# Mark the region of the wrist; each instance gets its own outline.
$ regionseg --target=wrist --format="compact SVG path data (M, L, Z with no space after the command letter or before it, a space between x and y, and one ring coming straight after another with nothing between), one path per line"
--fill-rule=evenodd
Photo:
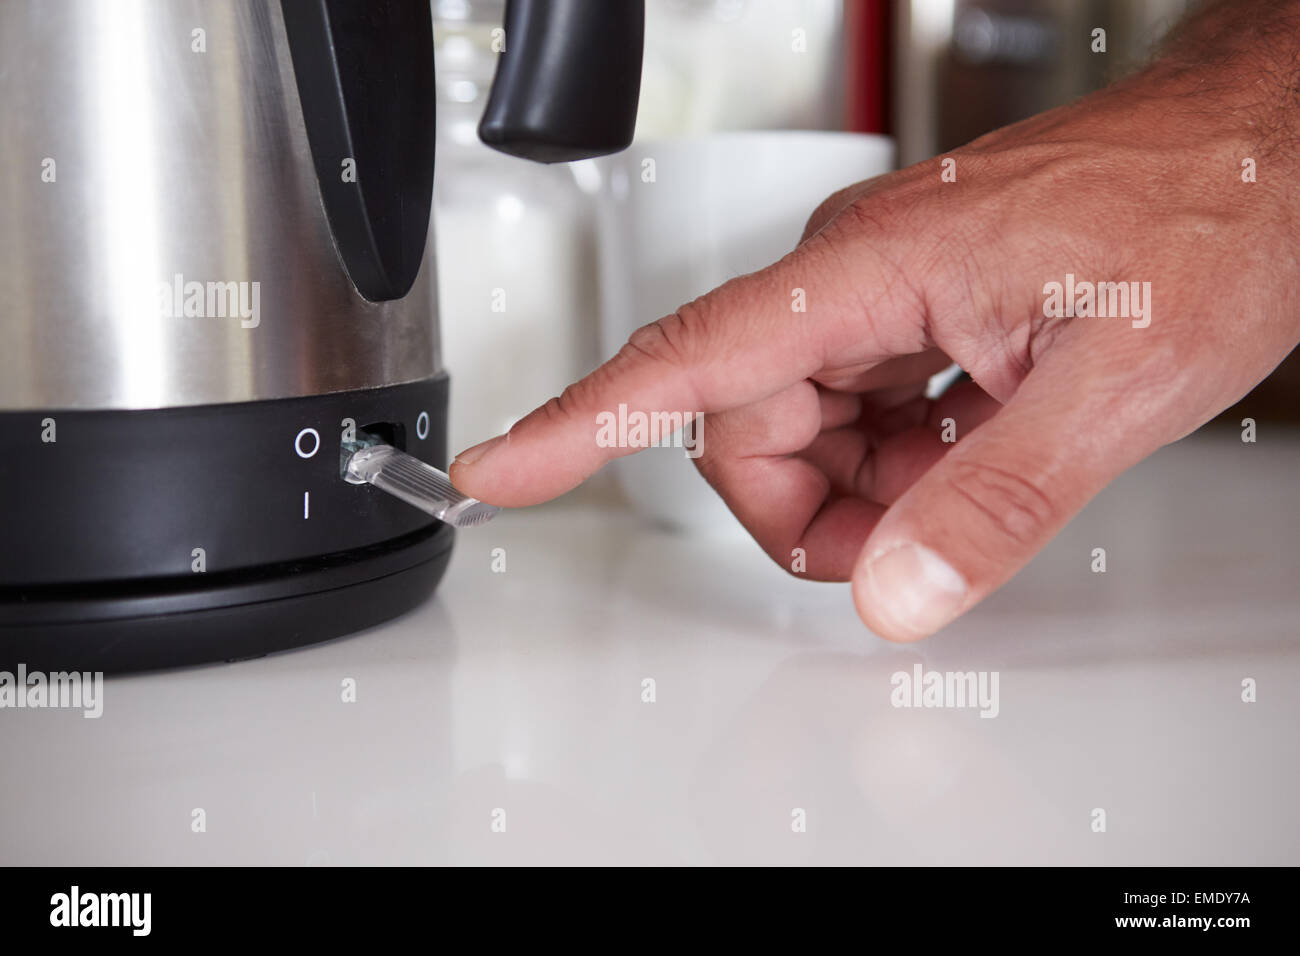
M1300 0L1215 0L1187 19L1163 42L1159 58L1135 80L1160 97L1175 115L1198 118L1202 124L1230 133L1235 131L1258 154L1290 159L1300 138Z
M1156 162L1195 162L1206 175L1205 185L1224 184L1223 196L1241 211L1251 210L1257 221L1281 225L1293 239L1300 237L1300 97L1300 0L1260 0L1254 3L1212 3L1179 27L1164 44L1160 57L1142 71L1102 91L1127 117L1124 133L1151 146ZM1248 183L1252 202L1241 204L1242 195L1229 189ZM1188 154L1180 161L1169 156L1172 149Z

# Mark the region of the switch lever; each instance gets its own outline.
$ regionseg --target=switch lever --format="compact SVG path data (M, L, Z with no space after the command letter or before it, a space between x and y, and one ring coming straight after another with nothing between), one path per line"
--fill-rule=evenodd
M454 527L469 527L484 523L494 517L500 509L463 494L455 489L446 473L387 444L366 444L351 454L346 463L344 477L352 484L370 484Z

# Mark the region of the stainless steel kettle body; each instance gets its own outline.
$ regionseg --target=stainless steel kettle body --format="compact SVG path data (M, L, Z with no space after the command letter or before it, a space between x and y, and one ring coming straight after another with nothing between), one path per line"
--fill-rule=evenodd
M7 346L0 354L0 409L140 409L266 400L380 386L426 378L438 372L432 245L427 245L411 293L389 301L366 302L342 268L320 196L280 4L205 0L103 3L92 0L0 4L0 63L4 63L0 187L0 292ZM193 283L201 284L201 301L192 301ZM407 122L428 121L428 109Z
M433 45L429 7L417 0L14 0L0 5L0 438L6 464L0 475L0 660L46 666L133 668L246 656L330 637L400 614L432 592L450 556L452 529L393 498L341 479L342 447L364 431L438 467L445 467L446 381L439 359L433 243L428 236L434 163ZM518 41L500 64L482 135L497 148L545 162L609 152L630 140L639 75L641 10L583 0L513 0L505 27Z

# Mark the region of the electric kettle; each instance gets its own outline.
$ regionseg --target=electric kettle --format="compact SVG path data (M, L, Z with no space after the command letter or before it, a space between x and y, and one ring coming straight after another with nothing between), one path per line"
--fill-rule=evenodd
M347 456L360 440L387 447L439 468L446 467L447 377L440 361L433 244L429 235L435 152L433 39L429 0L10 0L0 5L0 531L0 666L120 670L243 658L346 634L407 611L433 592L450 558L453 528L370 484L347 480ZM642 0L509 0L501 33L499 60L479 138L501 151L544 163L617 152L631 141L639 89L644 13Z

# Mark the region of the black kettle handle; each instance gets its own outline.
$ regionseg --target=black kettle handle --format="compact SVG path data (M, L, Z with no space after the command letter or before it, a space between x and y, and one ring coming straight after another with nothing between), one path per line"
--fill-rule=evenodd
M635 125L640 88L644 35L644 0L506 0L504 41L487 107L479 127L480 140L503 153L545 163L565 162L617 152L630 145Z
M412 288L421 266L429 224L433 185L436 93L434 74L432 21L428 3L415 0L280 0L304 122L323 205L339 255L356 289L369 301L400 299Z

